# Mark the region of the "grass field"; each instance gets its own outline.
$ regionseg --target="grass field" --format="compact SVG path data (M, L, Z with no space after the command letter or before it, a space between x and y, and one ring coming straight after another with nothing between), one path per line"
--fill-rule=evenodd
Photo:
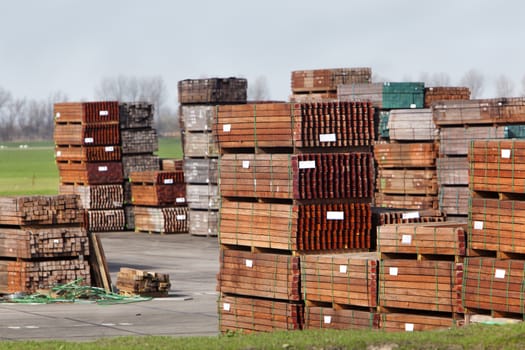
M57 167L54 158L54 145L52 141L40 141L36 142L0 143L0 195L25 195L46 194L48 195L57 194L59 179ZM158 155L162 158L182 158L182 151L180 139L176 138L160 138ZM19 147L27 144L27 148Z
M93 342L82 342L78 343L58 341L33 342L0 342L0 350L15 349L32 349L36 350L59 349L67 350L122 349L130 350L139 349L186 349L191 350L214 349L241 349L245 350L268 349L295 350L303 349L308 350L341 350L345 349L388 350L416 349L435 350L458 350L467 349L484 350L491 349L516 350L525 348L525 325L522 323L514 325L473 325L468 327L442 331L387 333L379 331L367 331L347 330L339 331L329 330L282 332L248 335L240 335L213 337L182 337L178 338L162 337L127 337L107 339L103 339Z

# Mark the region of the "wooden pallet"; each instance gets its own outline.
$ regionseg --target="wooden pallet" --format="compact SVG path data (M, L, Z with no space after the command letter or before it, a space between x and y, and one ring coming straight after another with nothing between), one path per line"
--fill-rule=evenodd
M345 330L349 329L362 330L379 329L379 316L376 312L357 309L335 309L331 307L315 306L309 306L308 303L305 307L305 322L304 329L332 329Z
M189 234L196 236L218 236L219 212L216 210L203 210L189 209Z
M439 133L432 119L432 113L430 109L399 109L390 111L387 127L389 131L389 136L390 140L401 141L433 141L439 139Z
M232 295L221 295L219 302L219 329L221 333L232 332L240 332L244 333L263 332L294 330L301 330L304 322L304 305L301 303L280 301L276 300L244 297Z
M79 196L81 207L85 209L116 209L122 207L124 201L123 186L119 184L117 185L99 185L89 186L89 185L59 184L59 194L77 195Z
M294 93L309 93L319 91L323 92L328 91L336 91L337 87L341 84L370 83L372 79L372 70L368 67L357 67L355 68L316 69L312 70L300 70L292 71L291 76L291 88Z
M525 315L525 305L523 301L523 276L525 269L525 260L516 260L512 259L504 260L487 257L467 257L464 263L463 302L464 306L468 309L479 309L502 313L507 312Z
M505 139L505 126L480 125L482 126L471 125L467 126L451 127L444 127L440 128L440 154L448 156L467 156L470 146L472 140Z
M135 206L134 209L135 219L135 231L140 232L155 233L159 233L163 234L168 233L188 233L188 207L173 207L161 208L151 207Z
M222 249L220 252L220 267L218 277L218 288L220 292L255 297L269 298L290 301L301 301L301 272L299 262L299 257L288 255L265 253L253 253L249 251L245 251L229 249Z
M230 78L189 79L183 80L178 82L178 99L180 104L214 104L212 105L230 103L246 103L247 95L247 80L243 78L235 78Z
M514 253L525 254L525 233L522 228L525 223L525 201L503 200L487 198L479 198L473 197L470 202L469 211L470 226L468 240L470 248L503 253Z
M119 116L120 128L123 130L127 129L146 128L153 128L154 112L154 105L150 103L146 102L126 102L119 104Z
M158 151L158 140L157 133L155 129L129 129L125 130L121 130L122 148L122 154L134 154L153 153Z
M374 157L379 167L384 168L426 167L432 167L436 166L437 150L437 144L431 142L429 143L376 143L374 146Z
M479 124L493 124L497 123L502 124L525 123L525 98L495 98L493 99L484 99L457 101L445 101L433 104L433 115L435 123L439 126L452 125Z
M462 265L453 261L422 260L408 259L387 259L380 262L378 293L378 303L381 307L438 312L462 312L461 298L462 276Z
M123 170L121 162L97 162L95 163L85 162L57 161L57 164L59 172L60 182L63 184L77 184L92 185L115 184L121 184L123 181Z
M35 259L50 258L84 256L89 256L89 245L86 230L79 226L40 226L36 227L30 227L16 228L0 227L0 258Z
M470 89L467 87L451 87L447 86L445 87L433 87L425 88L425 92L424 107L429 108L436 102L442 101L457 100L470 100Z
M469 166L468 158L463 156L458 157L447 157L437 158L437 177L439 186L448 185L462 185L468 188L469 178L468 174Z
M203 184L207 184L209 183L214 184L218 183L219 162L217 158L207 158L203 159L186 157L184 160L184 175L186 183Z
M218 210L220 207L220 203L221 199L219 193L219 187L214 184L186 184L186 197L189 209L194 209L209 210L207 209Z
M436 315L407 313L405 312L400 313L393 312L395 313L380 313L380 324L379 328L384 331L391 332L404 332L438 330L444 330L457 327L462 325L463 321L456 319L453 314L440 316Z
M370 229L371 225L371 212L369 204L350 203L338 204L317 204L307 205L267 203L241 202L222 199L220 223L220 243L241 246L277 249L291 251L345 250L352 249L368 249L371 245Z
M374 169L372 156L371 152L358 152L354 153L326 153L293 155L289 154L224 154L221 158L220 181L221 196L292 199L319 199L354 198L368 200L373 196L373 189Z
M525 194L525 164L525 140L502 140L482 141L478 140L471 143L471 148L469 152L470 172L470 189L476 191L502 192L520 194Z
M439 207L441 211L448 215L462 215L466 216L468 214L469 206L469 200L471 196L470 191L467 186L440 186L439 195Z
M120 161L122 156L121 146L89 146L89 147L74 145L66 145L64 146L56 146L55 151L55 158L58 162L65 161L99 162L116 161Z
M119 107L118 102L110 101L102 101L98 102L72 102L54 103L54 113L55 121L59 123L99 124L118 123L119 119Z
M114 146L120 144L120 130L118 124L92 124L84 125L76 123L66 123L55 121L54 138L56 145L67 145L90 146Z
M116 286L120 294L124 294L139 295L145 297L167 297L171 286L170 278L169 274L158 273L123 267L121 267L117 275Z
M0 225L14 225L18 226L45 225L68 225L77 224L79 225L83 223L83 212L78 197L74 195L58 195L56 196L29 196L7 197L0 197Z
M466 252L466 239L467 223L447 222L440 222L438 223L423 223L382 225L377 228L377 248L380 253L437 255L456 256L465 256Z
M1 263L4 267L0 268L0 293L11 293L22 292L31 294L43 290L50 289L57 284L63 284L71 282L81 278L83 279L82 283L89 286L91 282L90 275L90 265L86 260L80 259L68 259L66 260L28 261L10 261Z
M191 132L202 131L212 131L216 122L216 106L188 105L182 105L180 117L181 129L187 131Z
M438 195L437 174L435 169L393 169L379 168L377 178L377 188L379 192L387 194L428 195Z
M337 305L369 307L377 307L377 295L378 257L377 253L358 253L356 254L339 254L307 255L301 256L301 286L304 298L307 301L332 303Z
M86 222L88 230L94 232L105 232L120 231L124 231L125 227L125 214L123 209L102 209L98 210L86 210Z

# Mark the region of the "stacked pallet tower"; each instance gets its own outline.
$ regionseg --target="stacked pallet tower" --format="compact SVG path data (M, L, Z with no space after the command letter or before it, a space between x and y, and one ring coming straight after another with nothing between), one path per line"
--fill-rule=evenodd
M156 131L153 126L154 114L154 105L146 102L133 102L129 103L120 103L119 108L119 120L122 143L122 162L124 182L123 181L124 199L124 208L126 220L126 228L132 231L135 227L135 219L134 204L132 200L131 185L130 177L132 172L151 171L156 171L160 170L160 159L154 154L158 149L158 139Z
M523 172L525 141L517 139L507 140L496 139L490 140L472 140L469 144L468 156L470 193L468 211L468 249L463 268L463 302L468 320L476 316L505 317L523 320L525 316L524 290L525 252L525 241L523 231L525 177ZM451 103L435 105L435 116L440 124L451 123L455 120L462 120L466 126L475 122L489 124L493 131L504 128L509 132L513 130L522 130L521 124L525 123L525 99L521 98L496 99L461 101Z
M155 170L153 171L147 171L131 172L130 175L131 192L136 232L159 233L188 233L188 208L186 200L186 185L184 179L184 173L182 170L174 171L165 171Z
M215 127L216 121L216 106L226 104L242 104L247 102L247 80L240 78L213 78L211 79L189 79L178 82L178 95L180 106L180 119L183 142L184 164L184 174L187 187L189 214L189 234L197 236L217 236L218 214L220 197L218 190L218 165L219 151Z
M58 167L60 179L59 194L76 194L80 196L83 208L88 209L86 223L88 230L93 231L119 231L125 228L125 217L123 208L123 188L122 151L120 144L119 115L119 102L83 102L81 103L58 103L54 104L55 122L54 138L56 146L56 162Z
M368 251L371 245L371 207L374 173L371 149L374 129L373 109L369 103L335 102L317 103L273 103L218 106L217 131L221 153L219 178L221 198L219 234L221 265L218 277L220 328L221 332L241 330L245 332L327 327L341 327L374 328L376 282L375 278L377 261L373 254L369 255L334 254L334 252ZM337 270L337 276L331 280L323 275Z
M87 232L83 227L83 211L80 207L79 197L72 195L51 196L7 197L0 198L0 294L21 292L26 293L34 293L40 290L50 289L56 284L68 283L78 279L82 279L82 284L91 285L91 277L89 260L90 246Z

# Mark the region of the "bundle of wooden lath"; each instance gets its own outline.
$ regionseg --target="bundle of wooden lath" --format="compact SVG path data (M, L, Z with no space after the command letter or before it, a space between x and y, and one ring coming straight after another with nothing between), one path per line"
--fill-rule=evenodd
M121 268L117 276L117 281L116 286L121 294L131 294L154 297L167 297L171 286L169 274L165 274L145 271L129 268Z

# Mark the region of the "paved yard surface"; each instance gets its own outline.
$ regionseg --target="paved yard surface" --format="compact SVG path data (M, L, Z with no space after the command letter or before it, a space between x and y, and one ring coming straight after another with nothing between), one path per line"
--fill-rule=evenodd
M185 234L173 235L153 235L129 232L100 233L114 285L119 267L129 267L164 273L169 273L172 286L169 298L160 298L145 302L119 305L104 306L93 304L70 304L38 305L0 304L0 340L30 340L47 339L88 340L110 336L143 335L218 335L216 276L219 268L217 239L212 237L196 237Z

